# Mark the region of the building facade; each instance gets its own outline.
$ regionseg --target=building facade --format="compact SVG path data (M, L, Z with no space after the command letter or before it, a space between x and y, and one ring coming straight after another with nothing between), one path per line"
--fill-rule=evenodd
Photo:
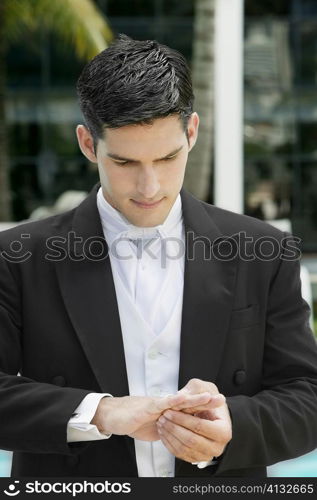
M278 0L257 2L246 0L244 22L244 212L263 219L288 219L291 223L292 231L303 239L303 251L308 254L317 252L317 4L315 0ZM60 194L69 189L88 191L97 180L97 170L80 154L75 135L75 125L81 122L81 115L76 101L75 83L84 63L76 59L69 48L64 47L53 35L39 32L33 35L28 44L11 46L8 58L8 113L13 213L15 221L25 219L40 205L51 205ZM181 51L191 64L195 0L95 0L97 5L107 17L115 34L124 33L139 39L154 38ZM211 177L209 201L213 202L213 182Z

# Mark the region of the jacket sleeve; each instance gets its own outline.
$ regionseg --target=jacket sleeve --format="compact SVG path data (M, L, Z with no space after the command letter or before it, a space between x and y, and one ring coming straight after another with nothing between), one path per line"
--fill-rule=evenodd
M78 446L67 443L67 423L71 417L74 410L90 391L76 388L65 388L45 383L41 383L18 374L23 368L23 321L21 315L21 292L14 276L0 250L0 448L7 450L40 453L51 453L72 454L77 450Z
M262 390L253 396L239 395L226 398L232 420L233 436L227 447L218 467L215 475L220 475L228 470L252 467L266 466L308 453L317 447L317 344L309 326L309 308L301 295L300 266L298 261L288 261L284 259L280 261L278 269L271 282L267 308L265 344L263 363Z

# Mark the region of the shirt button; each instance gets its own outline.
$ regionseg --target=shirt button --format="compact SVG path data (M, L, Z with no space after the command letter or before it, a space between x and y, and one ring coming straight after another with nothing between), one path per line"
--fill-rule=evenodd
M149 359L154 360L158 357L158 352L155 350L151 350L153 351L149 351L148 356Z

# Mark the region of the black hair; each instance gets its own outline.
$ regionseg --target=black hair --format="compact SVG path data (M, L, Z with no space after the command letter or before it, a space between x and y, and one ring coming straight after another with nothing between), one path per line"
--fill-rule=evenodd
M98 139L103 138L104 128L116 128L126 125L139 123L144 124L151 124L154 119L178 113L187 136L187 129L188 119L193 111L193 102L194 98L190 73L186 60L181 53L154 40L141 41L132 39L125 35L119 35L117 39L106 49L93 58L84 68L77 82L77 92L81 109L87 126L94 139L95 149Z

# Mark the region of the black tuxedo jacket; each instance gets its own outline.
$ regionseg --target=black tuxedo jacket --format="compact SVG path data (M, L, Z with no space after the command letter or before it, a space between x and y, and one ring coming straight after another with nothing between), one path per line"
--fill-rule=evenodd
M118 397L129 394L120 322L111 268L96 203L97 186L77 209L41 221L24 224L0 234L0 448L14 451L12 476L88 476L135 477L137 473L133 439L114 435L108 440L67 444L66 439L67 422L83 398L90 392L108 392ZM179 379L179 389L194 377L214 382L226 397L232 418L233 436L218 466L202 469L177 459L175 476L265 476L267 465L306 453L317 447L317 354L316 343L308 325L309 310L301 295L298 260L287 260L291 251L269 258L257 258L258 253L269 255L274 245L280 247L284 234L272 227L255 219L225 211L200 201L182 189L181 193L186 234L186 251ZM256 254L254 259L246 257L235 245L239 232L251 239L246 254Z

